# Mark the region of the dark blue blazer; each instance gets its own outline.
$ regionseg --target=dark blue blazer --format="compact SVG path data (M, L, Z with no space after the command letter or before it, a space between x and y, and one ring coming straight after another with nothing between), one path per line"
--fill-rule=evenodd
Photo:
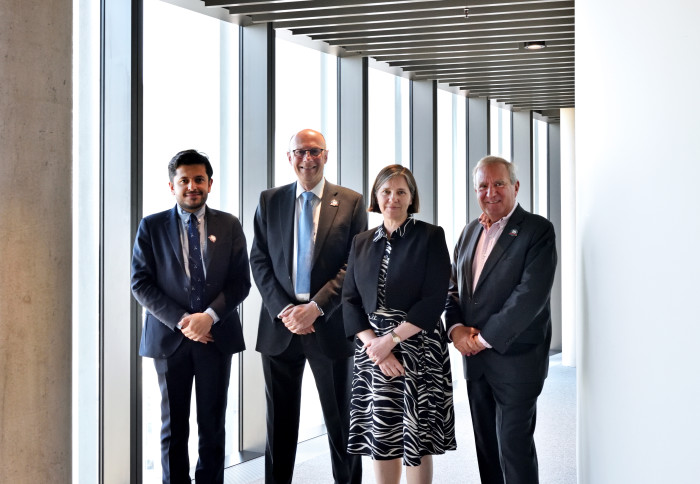
M133 249L131 287L134 297L146 310L139 353L143 357L166 358L173 354L184 338L177 325L184 313L189 312L189 299L190 285L185 270L185 265L179 231L180 221L176 206L172 209L145 217L140 223ZM251 285L246 244L240 221L233 215L207 207L205 213L207 230L205 303L216 312L220 319L211 330L217 348L224 354L231 354L245 350L245 346L237 307L247 297Z
M362 196L358 193L326 181L322 198L311 271L311 297L322 309L325 315L318 318L314 324L315 332L303 337L330 358L345 358L353 354L353 345L345 336L341 311L336 310L341 306L341 293L352 239L358 233L367 229L367 215ZM259 323L256 350L266 355L274 356L283 352L292 340L292 334L276 316L289 304L297 304L292 279L296 186L296 182L262 192L254 221L254 238L250 256L252 273L263 300Z
M385 290L385 307L407 312L406 321L428 331L434 329L443 311L450 274L450 259L443 228L416 220L407 225L404 237L395 234L392 238L392 248ZM386 246L386 237L374 241L376 228L356 235L352 245L345 282L343 288L343 309L346 334L353 339L356 334L371 327L367 315L377 310L377 287L380 269Z
M518 205L509 220L485 264L476 287L472 292L472 265L477 244L483 228L477 219L472 221L463 231L455 247L450 285L445 316L447 327L460 323L480 329L483 337L493 348L463 359L466 379L475 379L483 375L495 381L515 383L538 382L546 377L548 369L548 355L551 339L550 295L557 262L554 227L547 219L527 212Z

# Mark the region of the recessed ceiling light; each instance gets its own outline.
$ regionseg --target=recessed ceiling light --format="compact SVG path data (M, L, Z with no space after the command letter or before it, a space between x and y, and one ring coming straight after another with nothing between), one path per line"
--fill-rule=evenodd
M524 42L523 47L524 49L529 50L540 50L545 48L546 46L546 42L544 41L533 41L529 42Z

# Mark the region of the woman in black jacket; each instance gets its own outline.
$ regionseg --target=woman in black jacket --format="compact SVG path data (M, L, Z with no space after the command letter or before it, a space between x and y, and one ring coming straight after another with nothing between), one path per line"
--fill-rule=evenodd
M432 479L432 455L456 449L450 364L446 336L440 316L443 311L450 277L450 261L443 228L416 220L411 215L419 210L419 199L415 179L408 169L400 165L390 165L380 171L373 186L369 210L383 214L383 224L375 229L358 234L353 241L343 288L343 315L347 337L357 337L352 390L349 453L372 456L378 483L396 484L400 481L402 460L407 467L407 483L430 483Z

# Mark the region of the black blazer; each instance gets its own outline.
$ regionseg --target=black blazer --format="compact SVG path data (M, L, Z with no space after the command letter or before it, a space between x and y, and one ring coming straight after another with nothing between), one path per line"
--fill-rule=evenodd
M186 274L179 231L180 221L176 206L172 209L145 217L140 223L134 245L131 269L131 287L134 297L146 310L139 352L142 357L165 358L171 356L185 337L177 327L182 315L189 312L189 297L190 285ZM207 306L216 312L220 319L211 329L216 347L225 354L231 354L245 350L240 320L237 308L248 294L251 286L245 239L240 222L231 214L206 207L207 240L206 257L206 286L204 295Z
M312 341L324 353L333 359L352 355L352 345L345 339L341 311L335 311L340 307L342 286L345 276L348 255L353 236L367 228L367 216L362 196L358 193L326 181L322 197L311 272L311 297L321 308L325 315L317 319L314 324L315 332L301 337ZM293 335L276 316L289 304L297 304L292 279L296 186L296 182L288 185L262 191L254 222L254 238L250 255L253 277L262 297L263 303L260 316L256 349L264 354L273 356L282 353L290 343Z
M551 337L550 295L557 262L554 227L547 219L527 212L518 205L513 213L486 262L476 288L472 291L472 263L477 244L483 228L477 220L472 221L463 231L456 246L445 316L448 328L457 322L480 329L483 337L493 348L464 359L466 379L477 378L483 374L495 381L510 382L535 382L546 378L548 367L548 355Z
M450 261L443 228L412 219L406 224L406 230L403 236L396 234L392 237L392 250L387 274L385 303L386 307L407 312L406 321L427 330L434 329L442 313L450 275ZM377 310L377 287L380 267L386 246L386 237L374 241L376 229L361 233L353 240L343 292L343 308L346 336L352 339L357 333L370 328L367 315Z

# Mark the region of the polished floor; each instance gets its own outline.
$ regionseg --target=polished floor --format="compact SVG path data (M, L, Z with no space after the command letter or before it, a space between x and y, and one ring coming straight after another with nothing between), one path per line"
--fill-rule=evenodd
M562 366L560 353L550 356L550 373L538 402L538 422L535 436L540 466L540 483L545 484L576 484L576 369ZM434 458L434 484L478 483L479 479L464 380L460 379L455 387L455 405L458 445L458 450ZM294 484L332 484L332 478L326 440L324 436L300 443L295 467ZM262 457L226 469L225 484L264 484L264 466ZM371 459L364 458L363 484L374 483Z

